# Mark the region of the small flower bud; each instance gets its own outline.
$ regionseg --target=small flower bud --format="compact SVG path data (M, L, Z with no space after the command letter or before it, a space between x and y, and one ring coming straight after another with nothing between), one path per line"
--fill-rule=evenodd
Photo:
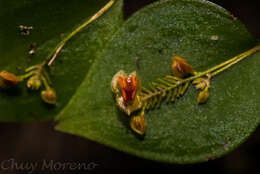
M27 87L32 89L33 90L37 90L41 87L42 83L39 77L39 75L35 75L33 76L29 79L27 83Z
M200 89L203 90L207 87L208 88L210 88L210 81L211 80L202 78L198 78L196 79L192 82L195 86L196 89Z
M173 75L177 77L182 78L194 72L193 68L185 61L187 60L185 60L179 56L174 56L172 61L171 68Z
M201 104L201 103L205 103L209 97L210 93L209 95L208 88L205 88L204 90L199 93L197 100L197 102Z
M142 113L141 115L133 116L130 121L130 126L133 131L137 133L137 134L144 135L146 131L146 122L144 118L144 116Z
M0 72L0 88L9 88L13 86L22 81L20 78L15 75L4 70Z
M41 96L44 102L48 103L49 104L56 104L56 93L54 89L48 88L50 89L47 89L41 92Z

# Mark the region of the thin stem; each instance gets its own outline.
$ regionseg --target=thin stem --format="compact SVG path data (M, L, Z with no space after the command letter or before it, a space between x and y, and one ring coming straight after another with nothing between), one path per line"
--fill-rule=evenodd
M66 43L68 41L76 34L79 32L88 25L97 19L101 16L114 4L116 0L110 0L107 4L94 15L88 20L81 25L73 31L58 44L55 49L51 51L49 55L47 57L43 64L43 65L48 64L48 66L51 66L54 61L59 53L62 49L63 47Z
M153 97L167 92L185 83L188 83L196 79L207 75L211 78L214 76L215 76L221 72L225 71L225 70L241 61L247 57L253 54L258 51L260 51L260 45L257 46L241 54L222 63L207 70L203 72L196 73L195 75L185 79L181 79L175 84L163 89L158 91L158 90L152 93L145 95L144 93L144 97L141 99L144 101L148 100ZM163 97L165 97L164 95Z
M45 87L47 90L51 88L50 87L45 77L43 76L41 76L41 78Z
M211 77L215 76L221 72L227 69L233 65L241 61L247 57L257 52L258 51L260 51L260 45L257 46L252 49L248 50L248 51L241 54L240 55L235 61L225 66L217 71L213 72L212 74L211 72Z
M24 80L28 78L37 73L36 71L32 71L28 73L20 76L17 76L22 80Z
M48 66L52 66L51 65L54 61L56 58L58 54L61 50L65 44L66 43L64 43L60 45L57 49L48 63Z
M33 66L32 66L26 69L25 72L29 72L35 69L41 68L38 66L40 65L35 65Z
M221 68L217 74L214 74L216 75L221 72L225 70L231 66L237 63L247 57L255 53L255 52L260 51L260 45L257 46L243 53L220 64L209 69L209 70L199 73L196 75L186 79L181 82L182 83L186 82L191 81L200 77L207 75L207 74L211 74L211 76L214 76L211 73L215 71L216 70ZM225 66L226 65L228 66ZM222 68L223 67L225 68Z

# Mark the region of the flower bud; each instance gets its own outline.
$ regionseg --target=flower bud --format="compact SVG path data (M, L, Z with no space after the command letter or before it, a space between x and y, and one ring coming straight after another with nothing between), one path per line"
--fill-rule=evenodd
M133 116L130 121L130 126L133 131L137 133L137 134L144 135L146 131L146 122L144 118L144 116L142 113L141 115Z
M39 76L37 75L32 76L30 79L29 79L27 83L27 87L32 89L33 90L37 90L41 87L42 83Z
M15 75L4 70L0 72L0 88L9 88L13 86L22 81L20 78Z
M49 104L56 104L56 93L54 89L50 88L48 89L47 89L41 92L41 96L44 102L48 103Z
M192 82L195 86L196 89L200 89L203 90L207 87L208 88L210 88L210 81L211 80L202 78L198 78L196 79Z
M209 97L210 93L209 95L208 88L205 88L204 90L199 93L197 100L197 102L201 104L201 103L205 103Z
M179 56L174 56L172 61L171 68L173 75L177 77L182 78L194 72L192 67L185 61L187 60L185 60Z

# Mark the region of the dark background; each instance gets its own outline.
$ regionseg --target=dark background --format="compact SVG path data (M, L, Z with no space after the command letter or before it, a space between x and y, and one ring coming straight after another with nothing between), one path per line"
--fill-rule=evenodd
M232 152L222 158L204 163L189 165L174 165L159 163L138 158L115 150L83 138L58 132L53 129L55 124L51 122L43 122L39 123L0 123L0 135L1 139L0 146L0 162L9 159L14 159L17 163L26 162L37 162L40 164L44 160L48 161L52 160L62 162L66 162L71 161L88 163L93 162L99 165L94 170L88 171L74 171L77 173L123 173L144 172L152 170L162 173L168 172L171 173L195 173L200 172L230 174L260 173L260 151L258 150L260 146L260 126L248 140L248 141ZM260 6L259 0L213 0L211 1L225 8L237 17L246 25L248 29L256 38L260 38ZM125 0L125 19L133 13L145 5L155 1L156 0ZM46 171L38 170L33 173L72 173L72 170ZM29 173L25 170L0 170L0 173Z

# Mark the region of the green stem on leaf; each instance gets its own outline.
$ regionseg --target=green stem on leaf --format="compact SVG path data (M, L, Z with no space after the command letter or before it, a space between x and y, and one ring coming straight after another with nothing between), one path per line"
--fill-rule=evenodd
M164 77L157 80L159 82L152 82L150 89L146 88L143 87L141 93L142 101L144 104L144 106L150 105L154 105L150 103L157 103L158 99L159 98L163 98L167 97L167 101L171 99L171 97L173 102L176 97L179 97L183 95L187 89L189 84L194 80L202 77L207 76L208 78L209 79L226 70L232 66L243 60L247 57L255 53L260 50L260 45L258 45L251 49L222 63L211 68L203 72L198 72L194 74L192 76L185 79L181 79L170 75ZM151 107L146 107L144 108L148 109ZM151 102L149 103L146 102Z
M212 77L227 69L233 65L234 65L242 60L258 51L260 51L260 45L258 45L251 49L228 60L203 72L198 73L194 76L191 77L184 80L182 81L184 82L191 81L200 77L204 76L208 74Z
M89 19L73 31L58 44L50 53L47 57L43 64L48 64L48 66L51 66L54 61L61 50L67 42L68 41L75 35L79 32L84 28L97 19L101 16L114 4L116 0L110 0L106 5L95 14Z
M258 51L260 51L260 45L259 45L255 47L235 57L236 59L230 63L218 70L212 73L211 72L211 76L214 76L227 69L232 66L241 61L245 58L257 52Z
M57 56L60 52L64 46L72 37L78 33L84 28L90 24L101 16L108 10L110 9L115 2L117 0L110 0L107 4L89 19L86 21L81 25L74 30L59 43L58 44L48 55L42 63L35 65L32 66L26 69L26 74L19 77L23 80L28 78L37 73L41 78L46 88L48 89L50 88L49 83L50 85L50 79L48 74L46 70L45 69L46 67L44 66L51 66L55 60Z

